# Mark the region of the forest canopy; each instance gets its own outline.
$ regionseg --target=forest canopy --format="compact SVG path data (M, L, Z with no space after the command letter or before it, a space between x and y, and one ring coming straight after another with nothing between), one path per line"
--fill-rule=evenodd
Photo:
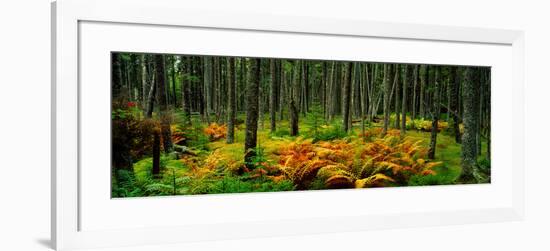
M127 197L331 189L490 183L491 133L491 71L489 67L339 61L187 55L172 55L112 52L111 60L112 197Z

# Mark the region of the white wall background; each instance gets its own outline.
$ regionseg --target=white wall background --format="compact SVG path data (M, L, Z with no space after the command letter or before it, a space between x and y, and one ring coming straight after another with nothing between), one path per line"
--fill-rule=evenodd
M363 1L359 0L317 1L280 0L274 1L243 1L239 0L212 2L213 1L193 1L193 5L208 8L241 10L252 9L264 12L292 15L323 16L371 20L499 28L524 29L526 33L526 64L527 122L526 205L526 220L521 222L391 230L364 232L197 243L162 247L183 250L336 250L358 249L373 250L496 250L500 249L523 250L549 250L550 244L547 239L550 231L550 167L547 149L550 142L546 122L550 122L545 108L550 107L549 101L550 85L547 72L550 68L548 63L550 40L550 19L545 1L527 1L469 0L453 1L423 0L409 1L405 0ZM50 208L50 175L50 0L13 0L3 2L0 11L0 210L0 250L49 250ZM159 246L108 250L162 250Z

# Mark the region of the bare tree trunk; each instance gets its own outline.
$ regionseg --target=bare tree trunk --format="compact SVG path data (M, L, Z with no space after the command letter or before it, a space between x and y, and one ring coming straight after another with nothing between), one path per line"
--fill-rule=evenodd
M436 149L437 143L438 123L440 111L440 102L439 97L440 99L439 68L437 67L435 68L434 91L433 95L432 116L432 126L430 142L430 147L428 151L428 158L435 159Z
M361 134L363 137L363 141L367 140L366 139L365 130L365 119L366 121L365 114L366 110L368 106L368 99L369 101L368 95L369 95L367 86L369 82L368 71L368 66L369 65L365 64L365 72L362 71L360 65L356 65L356 71L360 72L359 73L360 78L365 80L360 82L360 88L362 95L362 100L360 100L361 104ZM361 78L361 77L364 73L365 78Z
M175 108L178 103L177 101L176 88L176 70L175 65L177 61L177 60L176 56L171 56L172 61L171 59L170 63L171 71L172 89L172 102Z
M471 182L474 178L474 174L477 170L476 135L476 111L477 113L476 104L476 100L478 97L476 93L477 84L474 80L475 69L471 67L466 67L464 71L463 90L463 96L464 116L463 120L464 126L464 133L462 137L462 164L461 162L462 169L461 180L464 182Z
M299 113L297 105L299 104L300 90L300 77L301 61L297 59L294 63L293 76L293 80L291 84L293 85L291 92L289 105L290 121L290 136L297 136L299 132L299 127L298 125L299 121L299 117L298 113Z
M256 155L255 150L257 142L257 136L259 108L258 98L259 94L260 75L261 59L251 59L252 63L250 69L250 81L248 82L247 95L246 127L245 138L245 161L246 165L250 168L254 167L252 164L253 159Z
M343 104L343 127L345 132L348 132L350 129L350 125L351 119L350 112L351 96L352 74L353 64L351 63L347 63L347 64L344 83Z
M402 92L402 109L401 113L402 115L401 126L401 130L400 132L401 136L404 136L406 132L406 117L407 97L408 93L407 92L408 85L408 81L410 81L410 72L409 68L412 66L405 65L404 68Z
M453 67L452 72L452 78L450 84L451 97L450 104L450 108L453 120L453 129L455 136L455 142L460 144L461 142L460 123L460 119L458 114L459 110L458 106L460 105L458 101L459 97L459 87L461 82L460 72L459 67Z
M420 116L421 118L425 118L426 114L425 107L425 99L424 101L425 95L426 76L427 74L427 66L425 65L421 65L420 68L419 72L420 76L420 87L419 108Z
M389 112L391 88L390 78L391 72L391 66L388 64L384 64L384 78L383 82L384 90L384 100L383 105L384 119L382 135L386 135L386 134L388 130L390 113L389 115Z
M147 92L148 94L147 83L147 67L146 58L145 54L142 54L140 58L141 75L142 87L142 99L141 101L143 105L140 107L145 108L146 102L147 104L148 97Z
M270 97L269 101L270 121L270 129L273 134L276 130L276 107L277 95L279 86L278 81L277 67L277 63L275 59L271 59L270 62L271 80Z
M230 56L228 66L228 106L227 113L228 117L227 122L227 143L230 144L234 142L234 131L236 115L236 93L235 70L235 59Z
M156 81L159 89L158 93L159 105L161 124L161 132L163 141L163 145L165 153L168 153L172 151L171 130L170 125L171 119L168 110L165 83L165 75L164 55L155 55L156 75Z
M148 102L145 117L150 118L152 118L152 114L153 112L157 86L156 82L156 78L155 75L157 74L152 74L151 80L151 84L148 96Z
M205 112L205 118L207 123L210 124L210 117L212 106L212 97L213 79L212 58L210 57L205 57L204 62L204 68L203 73L204 75L203 80L204 78L205 94L206 103Z
M282 121L284 116L284 105L286 101L287 91L287 84L285 72L283 68L283 60L281 60L279 64L279 73L280 83L279 108L279 120Z
M412 108L411 121L415 121L413 120L416 119L417 104L416 100L417 100L416 96L417 92L418 69L418 65L414 65L413 72L413 83L412 104ZM413 123L414 125L414 122Z
M393 81L397 81L394 88L395 88L395 103L394 105L395 121L394 127L397 129L401 128L400 127L400 111L399 107L401 99L400 98L400 86L398 78L401 76L401 68L399 65L395 65L396 77L397 78Z

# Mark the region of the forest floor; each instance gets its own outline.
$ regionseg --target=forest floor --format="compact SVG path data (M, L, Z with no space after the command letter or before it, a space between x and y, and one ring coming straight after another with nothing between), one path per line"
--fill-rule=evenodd
M335 188L430 185L440 185L457 184L461 171L461 145L455 142L454 136L446 130L442 130L437 136L436 156L434 160L424 160L430 141L430 131L407 129L405 137L395 136L400 132L395 129L389 130L395 137L372 135L366 141L361 135L361 122L355 122L350 133L342 133L338 126L339 119L335 119L333 124L326 125L311 119L300 119L300 136L289 136L288 121L277 121L277 132L271 133L269 127L269 118L267 113L258 124L258 151L254 170L245 167L244 154L245 127L243 123L237 124L235 134L235 143L227 144L224 136L216 140L206 137L205 130L208 124L195 122L194 140L187 143L187 147L192 154L175 155L167 154L161 158L162 176L151 178L152 158L148 157L134 162L134 176L113 186L113 197L121 197L167 195L286 191L291 190L310 190ZM365 149L386 149L386 143L399 150L385 150L392 152L387 155L399 155L406 162L379 161L387 166L372 164L372 155L365 157ZM323 166L341 166L333 170L326 178L322 179ZM365 127L367 132L379 131L382 127L378 122ZM369 162L372 170L377 167L389 169L384 172L364 171ZM173 127L182 124L182 113L176 113ZM411 174L406 169L416 166L422 168ZM482 142L482 152L486 152L486 143ZM306 168L315 168L313 176ZM245 114L239 114L238 120L242 121ZM322 157L323 152L328 152L328 157ZM415 151L409 155L400 152ZM370 142L381 142L379 145ZM370 176L364 172L371 172ZM400 172L408 174L403 176Z

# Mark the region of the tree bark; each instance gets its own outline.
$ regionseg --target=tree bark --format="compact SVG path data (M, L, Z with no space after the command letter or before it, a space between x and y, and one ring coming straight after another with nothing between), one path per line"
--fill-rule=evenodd
M475 69L472 67L468 67L464 69L463 90L463 106L464 111L463 115L464 133L462 136L462 155L461 164L462 168L461 179L464 182L471 182L474 178L474 173L477 169L476 136L476 104L478 96L476 94L477 83L474 80Z
M256 156L255 150L257 142L258 114L259 112L258 108L259 104L258 102L261 60L256 58L251 60L250 75L250 81L248 82L247 95L246 127L245 138L245 163L249 168L253 168L252 162L254 157Z
M430 142L430 146L428 152L428 158L435 159L436 149L437 143L438 123L440 111L440 97L439 68L437 67L434 68L435 71L433 101L431 114L432 118L432 125Z
M145 113L145 117L150 118L152 118L152 114L154 109L154 105L155 101L157 85L156 82L156 74L151 74L150 89L148 95L148 99L147 108Z
M227 113L228 117L227 122L227 143L230 144L234 142L234 131L236 115L236 93L235 70L235 60L232 56L230 59L229 57L228 70L228 109Z
M300 60L296 60L294 63L293 76L291 92L289 105L290 121L290 136L297 136L299 132L299 125L298 127L299 119L299 113L297 105L299 104L300 90L300 71L301 67Z
M170 65L171 70L172 96L172 102L175 108L178 103L177 101L176 88L176 70L175 65L177 61L177 57L175 56L171 56Z
M384 91L384 98L383 105L384 119L382 135L386 135L386 134L388 130L389 123L389 119L390 115L389 112L391 89L390 77L391 75L391 66L388 64L384 64L384 77L383 81Z
M120 94L121 90L123 86L122 69L121 57L120 53L112 53L111 56L111 75L112 93L113 97L118 97Z
M270 129L273 134L276 130L276 106L278 90L279 82L278 84L278 79L279 75L277 72L277 63L275 59L271 59L270 62L271 81L269 105L270 119Z
M458 106L459 104L458 100L459 96L460 76L460 67L453 67L452 72L452 78L450 82L450 90L451 94L450 105L451 114L453 121L453 129L455 138L455 142L460 144L461 142L460 123L460 119L458 115L459 110Z
M352 74L353 64L351 63L347 63L346 68L345 78L344 81L343 106L343 127L345 132L348 132L350 129L351 116L350 113L351 97L352 79Z
M400 65L396 64L395 67L396 75L396 79L393 81L397 81L397 82L394 87L395 89L395 102L394 106L395 122L394 126L396 130L400 128L400 111L399 107L401 99L400 98L400 83L398 78L402 75L401 69Z
M425 118L426 114L425 113L425 99L424 101L425 95L426 76L427 74L427 66L425 65L421 65L419 70L420 78L420 85L419 104L419 110L420 116L421 118Z
M407 97L408 93L407 92L407 85L409 80L410 82L410 70L411 66L405 64L404 68L402 92L402 108L401 112L402 116L401 125L401 130L400 132L401 136L404 136L406 132L406 117Z
M415 118L416 120L417 104L417 97L416 99L417 93L417 89L418 69L418 65L414 65L413 69L412 67L413 75L412 73L413 83L413 90L411 95L412 99L412 105L411 120L412 122Z
M164 56L159 54L155 55L156 81L159 89L158 94L161 125L161 132L165 154L172 151L171 131L170 124L171 121L168 109L166 93L165 76L165 71Z
M204 69L203 73L204 75L203 80L204 78L205 94L206 103L205 112L205 118L207 123L209 124L210 122L210 116L212 109L213 105L212 104L212 97L213 79L212 58L210 57L205 57L204 60Z

